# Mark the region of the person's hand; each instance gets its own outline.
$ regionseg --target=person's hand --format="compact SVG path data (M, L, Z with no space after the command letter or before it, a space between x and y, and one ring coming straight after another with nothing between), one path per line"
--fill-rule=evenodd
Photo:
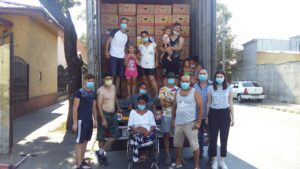
M109 127L108 126L106 119L103 119L102 122L102 126L105 128Z
M232 119L230 124L232 128L234 125L234 120Z
M72 130L75 134L77 132L78 128L77 123L74 123L72 127Z
M109 51L105 51L105 58L109 59L110 57Z
M201 123L199 122L195 122L193 128L191 129L195 130L200 128Z
M95 120L93 120L93 128L97 128L97 121Z
M208 124L208 119L205 119L205 122L207 126Z
M172 126L172 128L175 128L175 121L173 119L171 124Z

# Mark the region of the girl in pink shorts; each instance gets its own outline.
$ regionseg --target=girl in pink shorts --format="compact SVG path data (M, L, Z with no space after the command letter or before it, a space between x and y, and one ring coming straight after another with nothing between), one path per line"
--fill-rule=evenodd
M125 70L125 74L127 81L128 98L133 94L134 94L136 86L136 79L138 75L137 65L139 64L139 60L137 58L136 52L136 48L133 43L128 46L128 50L127 53L125 57L125 64L126 68Z

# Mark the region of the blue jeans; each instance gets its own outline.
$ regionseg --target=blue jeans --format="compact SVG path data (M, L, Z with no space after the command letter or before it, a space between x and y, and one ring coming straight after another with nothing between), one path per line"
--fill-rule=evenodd
M207 130L208 128L205 122L205 119L203 119L201 123L201 125L199 129L198 136L200 151L200 156L203 156L203 152L204 140L204 130L205 132L204 128L205 129Z

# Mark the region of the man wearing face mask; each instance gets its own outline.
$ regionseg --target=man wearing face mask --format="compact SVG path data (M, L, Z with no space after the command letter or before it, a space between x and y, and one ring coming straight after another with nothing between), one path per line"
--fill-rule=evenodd
M115 79L116 88L116 92L117 94L120 82L120 77L124 76L124 71L125 69L124 64L125 52L125 48L129 41L129 38L126 32L127 29L128 19L124 17L123 16L120 20L120 27L121 28L112 30L108 39L107 39L105 51L105 57L110 60L109 61L110 72Z
M95 77L91 74L86 74L84 78L84 83L83 88L82 88L75 93L75 95L73 107L73 123L72 130L77 133L75 148L76 165L77 169L86 168L90 168L90 167L86 161L85 162L84 156L86 149L87 144L90 140L92 136L93 126L95 127L96 125L97 110L96 109L96 93L94 87L94 79Z
M131 96L129 106L128 105L129 110L134 109L138 109L138 99L141 95L145 95L147 98L146 106L145 109L148 110L152 111L154 114L156 111L156 104L155 106L154 101L152 97L147 92L147 84L143 82L142 81L139 85L138 93L136 93Z
M166 86L162 87L159 92L159 97L163 112L161 122L162 132L164 135L164 146L166 153L167 157L165 158L165 162L166 164L170 164L171 163L170 146L170 137L171 127L172 113L172 109L176 93L179 88L175 85L175 82L176 78L174 73L173 72L169 72L167 75L167 82Z
M200 94L202 98L202 102L204 106L202 108L203 115L202 118L202 122L200 127L198 136L200 149L200 158L204 157L203 156L203 147L204 131L205 127L207 130L207 126L205 122L207 109L207 103L208 91L210 84L208 81L208 74L206 70L205 69L201 69L199 72L198 77L199 82L195 84L194 87L199 94ZM200 107L197 107L197 111L199 108Z
M161 51L168 53L166 54L171 54L172 52L172 61L165 59L163 61L166 69L166 73L171 72L175 73L176 76L178 76L180 72L180 53L183 48L184 44L184 39L181 35L180 37L181 28L181 24L179 23L175 23L173 26L173 30L172 34L170 38L170 44L171 46L167 48L162 48L161 46Z
M184 75L181 79L181 89L178 90L175 99L172 111L172 124L175 128L174 133L174 147L176 147L176 162L171 164L171 168L182 168L182 163L181 159L182 155L182 149L185 137L186 137L193 152L195 169L200 169L199 158L199 150L198 135L198 131L201 125L203 113L202 109L203 105L202 104L202 100L201 96L194 88L190 87L190 76ZM196 106L199 107L198 112L196 112ZM197 119L195 114L197 113Z
M118 137L119 139L120 133L118 127L118 118L116 112L115 114L116 97L116 93L115 87L112 82L112 76L109 74L105 74L103 79L104 85L98 89L97 94L98 94L97 103L99 112L98 121L97 140L99 144L99 149L96 153L97 158L100 165L106 165L107 161L106 152L111 146ZM112 134L112 138L109 138L105 143L105 135L107 129Z

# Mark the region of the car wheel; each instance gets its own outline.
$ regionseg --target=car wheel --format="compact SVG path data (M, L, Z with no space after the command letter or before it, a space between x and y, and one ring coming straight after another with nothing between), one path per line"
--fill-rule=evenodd
M243 102L243 98L242 100L241 95L239 95L237 96L237 100L240 104L241 103Z

